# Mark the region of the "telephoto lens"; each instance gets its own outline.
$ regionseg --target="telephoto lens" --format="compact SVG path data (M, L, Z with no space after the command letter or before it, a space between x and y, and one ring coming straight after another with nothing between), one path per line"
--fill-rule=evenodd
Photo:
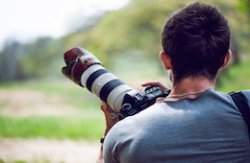
M64 59L67 66L63 68L63 73L72 80L78 84L87 88L91 92L98 96L101 100L106 102L115 112L119 112L122 107L124 96L130 91L137 91L125 84L114 75L104 68L99 60L95 56L85 49L78 47L69 50L64 53Z
M76 47L69 50L64 53L64 58L66 65L62 70L63 74L70 79L81 86L87 88L91 92L98 96L101 100L107 103L114 111L118 113L123 117L131 116L141 111L146 108L155 103L158 97L165 97L169 94L169 90L162 89L158 86L151 86L142 91L137 90L130 87L124 83L102 66L101 62L92 54L88 51L80 47Z

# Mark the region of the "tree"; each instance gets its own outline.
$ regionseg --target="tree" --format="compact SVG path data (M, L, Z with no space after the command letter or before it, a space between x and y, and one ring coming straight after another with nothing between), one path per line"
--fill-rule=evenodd
M10 39L6 41L3 47L3 49L1 53L0 54L0 82L5 83L10 81L14 79L20 79L22 76L22 70L19 66L20 63L19 62L20 60L19 55L21 51L22 46L18 41L11 39Z

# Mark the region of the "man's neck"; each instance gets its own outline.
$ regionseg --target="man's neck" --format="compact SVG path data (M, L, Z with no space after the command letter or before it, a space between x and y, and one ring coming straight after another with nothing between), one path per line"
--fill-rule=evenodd
M215 82L214 80L210 80L204 77L200 77L201 76L197 77L190 77L186 78L175 84L175 82L171 91L169 97L176 98L191 98L195 98L205 91L209 89L214 88L215 84Z

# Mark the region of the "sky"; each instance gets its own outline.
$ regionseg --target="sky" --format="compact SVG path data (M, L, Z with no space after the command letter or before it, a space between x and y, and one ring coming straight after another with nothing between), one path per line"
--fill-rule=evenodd
M126 5L130 0L0 0L0 20L1 24L0 29L0 49L4 43L8 39L15 39L21 42L27 42L32 40L38 37L45 36L49 36L55 38L61 37L72 30L72 28L76 28L78 24L79 25L84 23L83 20L87 23L88 19L91 15L100 13L104 11L112 10L116 10Z

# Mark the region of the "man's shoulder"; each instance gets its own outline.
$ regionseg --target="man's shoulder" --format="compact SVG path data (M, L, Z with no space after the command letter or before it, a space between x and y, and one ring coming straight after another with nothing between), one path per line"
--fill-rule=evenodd
M132 116L129 116L120 121L113 126L111 130L111 134L114 135L120 136L122 135L126 135L127 130L130 133L134 131L138 131L138 130L143 128L143 126L144 126L156 117L160 115L162 115L162 111L168 107L165 103L161 102L163 103L157 103L147 108L136 114ZM121 135L116 135L119 134Z
M127 117L117 123L111 128L106 137L104 143L106 148L111 147L118 146L121 144L132 141L135 138L137 138L144 134L148 126L150 126L150 123L154 122L154 124L157 118L158 120L159 115L162 115L162 110L166 109L167 105L163 103L157 103L136 114L132 116Z
M126 125L136 123L141 123L141 121L147 120L147 119L155 116L156 115L161 114L162 110L167 108L168 106L163 102L159 103L157 103L147 108L136 114L132 116L127 117L118 123L120 125Z

